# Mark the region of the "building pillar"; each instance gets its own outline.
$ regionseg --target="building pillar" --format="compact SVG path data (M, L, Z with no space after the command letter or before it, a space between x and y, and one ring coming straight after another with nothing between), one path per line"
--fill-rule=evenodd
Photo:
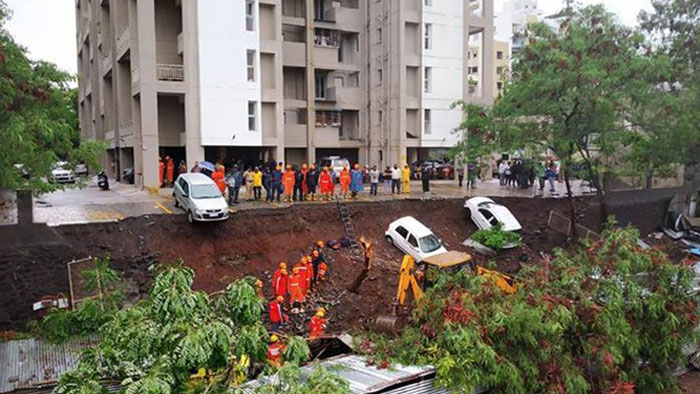
M141 186L154 189L159 188L158 163L159 144L158 137L158 101L156 85L156 74L155 9L154 0L138 0L137 5L136 20L138 33L137 37L138 47L138 64L141 82L140 101L140 144L134 147L135 161L140 162L134 167L141 170Z
M184 49L184 76L186 84L185 103L185 147L187 166L189 169L193 166L195 161L202 161L205 159L204 149L201 138L199 103L199 85L191 81L198 81L198 57L197 0L182 0L182 5Z
M492 105L494 101L494 88L495 84L494 77L494 60L495 56L494 37L494 27L493 23L494 13L494 0L483 0L483 18L486 22L482 33L481 60L481 74L483 94L483 99L488 105Z
M314 66L315 62L314 57L314 38L315 34L314 29L314 0L306 0L306 25L307 29L306 44L307 53L306 76L307 119L307 143L308 147L307 156L309 162L316 162L316 151L314 138L315 134L315 71Z

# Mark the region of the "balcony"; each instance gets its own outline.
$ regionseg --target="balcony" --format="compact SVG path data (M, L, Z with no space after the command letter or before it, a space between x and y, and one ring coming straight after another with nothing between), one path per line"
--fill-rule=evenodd
M166 64L156 64L156 78L160 81L170 81L179 82L184 81L184 68L182 65Z
M118 55L122 54L130 45L131 38L131 34L128 22L122 25L117 33L117 38L116 42Z
M340 143L340 138L339 134L340 125L320 126L316 126L314 133L314 144L317 146L333 147L337 147Z
M307 147L307 124L284 124L284 140L285 146L290 147Z
M359 9L348 8L340 6L335 6L325 11L324 21L335 22L335 23L348 28L343 28L343 30L349 30L359 32L362 30L363 24L363 20L362 15Z
M306 66L306 44L302 42L283 41L283 63L285 66L304 67Z
M119 124L119 134L120 138L122 138L130 136L134 134L134 125L133 120L129 120Z
M333 46L314 45L314 66L318 68L327 69L333 70L338 68L339 63L338 61L339 47Z
M184 36L183 32L180 32L177 37L177 46L178 54L181 55L184 53Z
M361 91L359 87L331 87L327 89L326 100L336 102L336 106L345 109L353 109L358 110L361 108L362 102Z

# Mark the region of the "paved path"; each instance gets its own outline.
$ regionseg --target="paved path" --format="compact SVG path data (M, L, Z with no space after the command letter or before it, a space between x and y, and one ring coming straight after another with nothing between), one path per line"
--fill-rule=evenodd
M171 189L161 189L158 194L150 194L133 186L111 181L109 190L103 191L97 187L95 178L91 178L84 188L68 189L38 196L35 200L34 213L34 222L45 223L52 226L79 223L121 220L125 218L153 214L185 214L181 209L175 208ZM436 199L464 198L474 196L529 197L541 196L547 198L561 198L565 190L563 182L556 185L561 194L552 194L546 189L543 193L533 189L522 189L500 186L497 180L478 182L475 189L458 188L457 181L431 180L431 198ZM412 181L410 194L392 194L380 184L377 197L370 196L368 184L355 201L367 202L376 201L389 201L401 199L419 199L423 197L421 181ZM12 193L5 192L0 194L0 224L16 224L16 207ZM269 203L258 201L245 201L245 194L242 189L240 203L231 208L232 213L241 210L279 208L290 207L291 203ZM578 196L590 191L577 181L574 185L574 191ZM302 204L326 204L331 202L315 201Z

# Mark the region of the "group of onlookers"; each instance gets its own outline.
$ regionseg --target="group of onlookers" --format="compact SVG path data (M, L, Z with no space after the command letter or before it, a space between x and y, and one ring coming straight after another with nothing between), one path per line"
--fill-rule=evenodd
M527 161L520 159L515 159L511 161L503 160L498 166L498 175L501 186L508 186L524 188L528 188L535 185L536 180L539 184L539 191L543 190L547 181L550 183L550 192L556 192L555 182L558 177L558 170L556 164L551 159L547 162L537 161Z

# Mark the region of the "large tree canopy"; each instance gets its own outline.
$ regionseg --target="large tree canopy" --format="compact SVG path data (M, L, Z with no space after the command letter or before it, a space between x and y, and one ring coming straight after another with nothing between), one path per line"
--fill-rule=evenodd
M78 134L78 121L75 90L70 88L69 84L73 78L69 73L59 70L53 63L29 60L26 50L16 43L4 26L11 12L4 1L0 1L0 189L33 189L43 191L54 189L55 185L48 184L45 179L54 163L59 160L66 160L72 163L82 162L97 167L97 159L102 152L103 146L93 141L80 141Z

